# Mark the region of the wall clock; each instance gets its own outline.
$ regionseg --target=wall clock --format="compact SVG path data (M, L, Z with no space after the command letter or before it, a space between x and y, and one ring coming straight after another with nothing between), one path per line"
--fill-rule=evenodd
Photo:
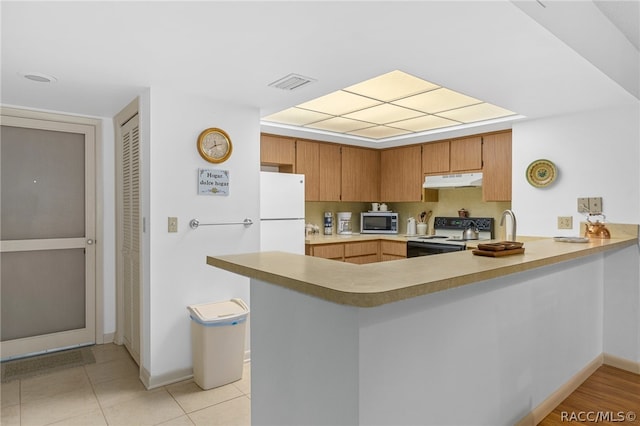
M197 145L199 154L207 161L213 163L221 163L227 160L230 156L232 152L232 143L230 137L224 130L217 128L207 128L198 136Z

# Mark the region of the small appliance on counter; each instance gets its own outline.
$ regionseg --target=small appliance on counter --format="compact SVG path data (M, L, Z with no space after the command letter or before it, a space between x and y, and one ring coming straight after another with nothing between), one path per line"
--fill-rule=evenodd
M360 232L363 234L398 234L398 213L386 211L380 211L376 212L361 212L361 225Z
M407 257L416 257L458 251L462 251L466 249L466 241L465 236L471 236L473 240L489 240L493 238L494 218L472 218L450 217L434 217L434 235L413 237L408 239L407 246ZM464 232L472 228L474 232ZM477 238L475 234L477 228Z
M324 235L332 235L333 231L333 213L331 212L324 212Z
M337 234L345 235L352 234L352 212L337 212Z
M416 223L415 218L411 217L410 217L407 222L407 235L412 236L416 235L417 233Z

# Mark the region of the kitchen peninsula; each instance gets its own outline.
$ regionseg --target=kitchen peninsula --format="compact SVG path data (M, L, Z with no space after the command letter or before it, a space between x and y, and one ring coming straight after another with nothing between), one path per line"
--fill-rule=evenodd
M207 264L251 277L252 424L513 424L528 416L553 393L580 372L602 362L603 342L603 288L607 283L607 259L638 249L637 226L629 226L629 231L609 240L595 240L582 244L561 243L548 238L525 242L525 254L495 258L475 256L469 251L361 265L344 263L318 258L274 252L208 257Z

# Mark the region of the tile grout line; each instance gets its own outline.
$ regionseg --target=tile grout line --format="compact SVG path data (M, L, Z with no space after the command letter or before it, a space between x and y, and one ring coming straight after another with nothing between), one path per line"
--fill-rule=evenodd
M95 397L103 417L105 424L109 425L106 415L104 411L104 408L96 392L94 384L91 379L86 369L86 366L83 366L84 375L85 374L93 392L94 396Z

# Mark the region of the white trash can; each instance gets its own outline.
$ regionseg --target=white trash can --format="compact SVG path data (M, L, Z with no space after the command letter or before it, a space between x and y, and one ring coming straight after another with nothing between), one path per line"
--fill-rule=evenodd
M191 319L191 327L193 362L193 373L196 384L205 390L221 386L241 379L243 369L246 321L249 313L247 305L240 299L232 299L228 301L187 306Z

